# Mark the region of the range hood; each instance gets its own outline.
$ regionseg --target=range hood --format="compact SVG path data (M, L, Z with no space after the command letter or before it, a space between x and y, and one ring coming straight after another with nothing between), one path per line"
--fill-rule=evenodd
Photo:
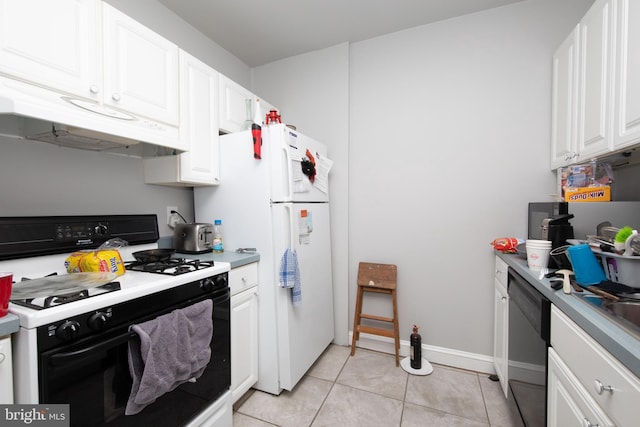
M131 147L141 142L167 148L172 151L179 152L181 146L178 129L168 125L132 115L103 105L95 101L81 99L61 94L47 89L0 76L0 122L7 123L10 119L20 122L14 129L20 129L19 134L8 134L0 127L0 134L52 143L61 146L98 151L104 151Z

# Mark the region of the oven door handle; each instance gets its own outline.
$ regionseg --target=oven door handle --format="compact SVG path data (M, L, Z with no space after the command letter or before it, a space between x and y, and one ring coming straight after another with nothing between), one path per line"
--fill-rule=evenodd
M52 366L62 366L81 360L90 360L95 358L99 359L106 350L125 343L138 336L135 332L127 332L127 333L116 336L91 346L74 351L53 354L49 358L49 364Z

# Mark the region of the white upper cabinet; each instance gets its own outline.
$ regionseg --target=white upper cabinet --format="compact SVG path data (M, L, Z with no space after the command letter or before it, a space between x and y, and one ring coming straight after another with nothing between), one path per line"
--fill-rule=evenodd
M145 183L178 186L216 185L220 183L219 170L218 96L219 84L219 73L188 53L180 50L180 138L187 151L178 155L147 158L143 160Z
M614 115L614 121L613 144L616 149L640 143L640 13L640 2L635 0L619 0L618 7L617 43L616 60Z
M618 0L597 0L580 22L579 31L580 48L578 107L578 133L577 152L579 161L587 161L593 156L608 152L610 148L611 138L611 112L614 26L614 3Z
M596 0L580 22L560 46L553 57L552 122L550 169L587 161L592 158L612 150L612 123L613 73L615 14L615 4L618 0Z
M181 127L180 131L181 137L190 148L187 152L180 155L181 167L182 174L181 179L188 182L210 184L219 184L219 122L218 118L219 78L219 73L186 52L181 51L180 61L181 69Z
M98 42L100 34L99 7L100 3L95 0L0 0L0 73L62 92L94 100L98 99L100 86L99 57L101 53Z
M178 87L179 51L177 46L104 2L103 7L104 50L104 103L119 108L172 125L178 126Z
M46 96L66 95L77 99L76 106L112 117L136 116L139 120L119 123L120 137L132 132L132 140L141 134L149 138L146 142L183 151L187 148L178 139L179 115L179 59L177 46L100 0L0 0L0 73L18 82L15 89L33 102L29 84L51 91ZM92 118L83 117L77 126L100 131L99 126ZM68 115L65 124L77 125ZM148 136L155 131L157 138Z
M582 163L640 144L640 27L634 24L640 21L640 2L628 0L596 0L577 27L559 48L553 59L553 91L552 112L551 169L571 164Z
M553 56L552 120L551 151L551 169L569 164L576 157L577 133L577 116L578 60L579 26L577 26L559 47Z
M227 133L234 133L249 129L251 123L254 119L255 97L251 92L223 75L220 75L220 130Z

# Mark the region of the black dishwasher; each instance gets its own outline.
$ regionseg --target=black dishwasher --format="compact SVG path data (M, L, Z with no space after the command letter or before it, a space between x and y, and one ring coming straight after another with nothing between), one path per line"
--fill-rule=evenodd
M526 427L546 427L547 360L547 351L550 344L550 316L551 306L550 301L539 292L526 280L509 267L508 280L509 309L508 336L508 364L507 373L509 393L508 397L511 408L516 411Z

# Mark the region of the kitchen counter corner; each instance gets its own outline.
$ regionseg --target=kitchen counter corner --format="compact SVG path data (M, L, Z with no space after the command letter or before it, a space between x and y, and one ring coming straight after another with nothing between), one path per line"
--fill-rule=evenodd
M636 338L633 334L620 326L606 316L572 294L566 294L561 290L556 291L551 288L549 279L538 279L538 272L529 270L526 259L518 255L512 254L495 253L500 258L524 278L535 288L555 305L584 330L597 342L609 351L612 355L637 376L640 377L640 339Z
M8 314L0 318L0 337L11 335L19 330L19 318L15 315L9 312Z

